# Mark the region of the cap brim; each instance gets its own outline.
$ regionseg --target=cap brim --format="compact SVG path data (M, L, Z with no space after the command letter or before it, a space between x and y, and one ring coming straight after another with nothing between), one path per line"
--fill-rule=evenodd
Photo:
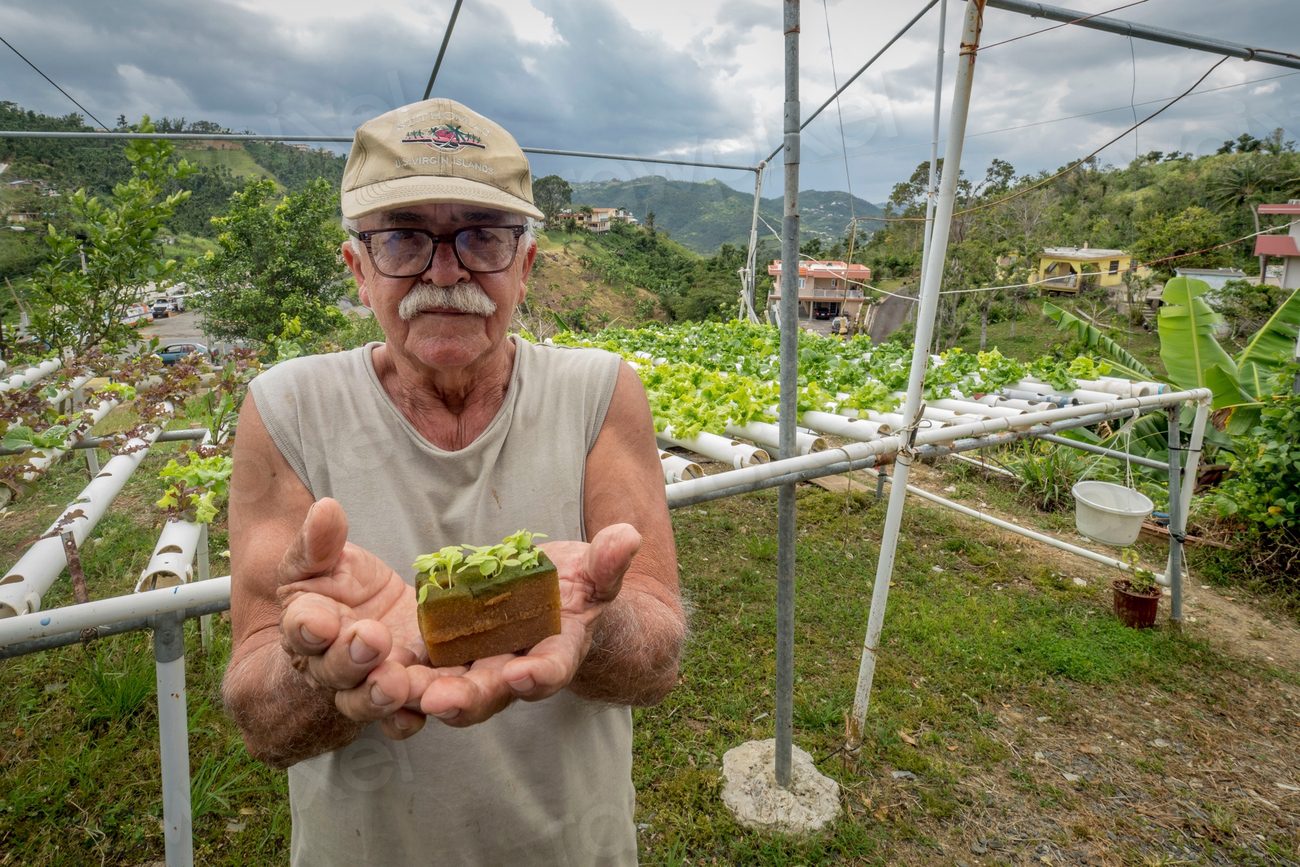
M460 178L447 178L418 175L375 183L341 193L341 209L345 218L354 219L379 211L414 205L444 203L486 206L493 209L523 214L536 219L543 219L542 212L526 200L512 195L492 186Z

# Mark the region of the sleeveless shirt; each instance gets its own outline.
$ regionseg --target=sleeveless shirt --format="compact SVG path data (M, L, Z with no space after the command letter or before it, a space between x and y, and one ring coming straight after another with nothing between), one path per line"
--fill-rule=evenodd
M514 337L514 368L502 406L482 434L462 450L441 450L420 435L383 390L370 357L375 344L346 352L289 360L257 376L250 389L270 437L313 497L337 498L349 518L349 540L375 553L410 582L416 556L454 543L490 544L521 528L548 534L549 540L585 539L583 513L584 464L604 421L619 369L619 358L601 351L536 345ZM289 773L293 865L568 865L637 863L629 709L586 701L566 690L540 702L515 702L486 722L460 730L431 719L417 735L402 741L389 740L372 723L350 745L291 766Z

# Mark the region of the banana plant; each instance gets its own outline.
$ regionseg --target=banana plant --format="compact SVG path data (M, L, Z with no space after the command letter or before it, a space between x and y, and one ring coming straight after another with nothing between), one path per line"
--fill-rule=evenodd
M1204 281L1178 276L1165 284L1158 321L1160 356L1168 373L1162 377L1154 375L1095 326L1047 302L1043 311L1062 330L1072 332L1081 342L1111 358L1119 371L1133 377L1162 380L1180 389L1207 387L1213 392L1213 408L1226 411L1229 432L1236 434L1247 432L1257 420L1260 408L1269 395L1268 383L1275 372L1292 360L1300 327L1300 289L1292 293L1247 343L1234 359L1218 342L1213 331L1222 320L1204 298L1210 287Z

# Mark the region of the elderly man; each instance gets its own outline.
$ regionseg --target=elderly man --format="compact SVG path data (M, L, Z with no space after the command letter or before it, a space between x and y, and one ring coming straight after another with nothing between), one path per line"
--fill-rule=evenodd
M528 160L505 129L453 101L438 99L396 109L358 128L342 181L342 212L350 237L341 251L387 340L358 350L285 362L255 379L240 419L230 506L233 650L222 692L253 756L289 771L294 864L612 864L636 862L629 705L657 703L675 683L685 628L672 535L647 401L635 372L608 353L533 345L506 333L538 251L526 218L536 218ZM562 630L525 654L488 657L463 667L431 669L418 629L411 563L419 555L446 545L492 543L521 528L549 535L545 549L561 570Z

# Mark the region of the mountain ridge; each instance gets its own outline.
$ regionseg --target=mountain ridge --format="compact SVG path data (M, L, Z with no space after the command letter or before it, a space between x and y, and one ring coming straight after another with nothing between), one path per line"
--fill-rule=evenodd
M716 179L701 182L669 180L655 175L626 180L572 183L573 206L624 207L644 224L653 212L655 228L667 231L672 238L695 251L707 254L715 253L723 244L747 245L753 206L752 195L736 190ZM853 215L858 218L861 229L868 235L882 224L870 218L883 214L879 206L855 196L850 210L848 193L840 191L805 190L799 193L801 221L801 242L817 237L825 242L843 239ZM782 197L760 199L760 216L779 231L784 206ZM760 222L760 235L768 234Z

